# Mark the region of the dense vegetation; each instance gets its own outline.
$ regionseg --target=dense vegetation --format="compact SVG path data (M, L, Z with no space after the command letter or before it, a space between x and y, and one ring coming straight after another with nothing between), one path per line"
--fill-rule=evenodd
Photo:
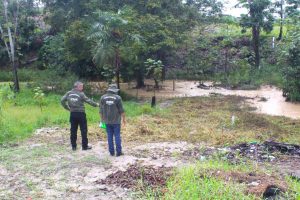
M178 1L180 0L146 1L117 1L95 0L85 2L52 0L37 2L30 0L13 1L1 0L0 27L1 32L0 55L1 81L14 81L14 90L19 91L17 69L22 69L20 80L39 82L41 87L43 82L51 82L56 88L60 83L54 83L49 77L65 80L66 75L72 79L101 80L118 82L135 80L138 87L143 87L147 70L146 59L161 60L163 68L159 75L163 78L191 79L201 81L214 80L228 87L255 86L262 84L274 84L283 88L285 94L289 100L296 101L300 99L299 84L297 77L299 50L299 1L289 0L274 1L266 0L262 1L256 0L250 1L239 0L238 6L246 8L248 13L238 18L221 14L223 6L219 1L213 0L206 1L200 0ZM31 71L32 75L37 73L50 75L23 78L24 71ZM277 39L272 45L273 37Z

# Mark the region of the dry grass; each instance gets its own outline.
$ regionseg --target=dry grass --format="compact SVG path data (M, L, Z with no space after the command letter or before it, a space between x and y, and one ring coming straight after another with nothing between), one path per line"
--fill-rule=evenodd
M216 96L214 97L201 97L176 99L174 104L169 108L167 112L159 112L158 114L144 115L128 119L127 125L122 128L122 132L123 140L129 142L135 141L140 142L165 141L174 141L203 142L213 145L227 145L236 144L241 142L258 141L264 141L270 139L278 141L295 143L300 144L300 138L299 136L300 126L299 120L293 120L282 117L274 117L250 112L247 106L240 107L243 103L244 99L240 97L230 96ZM105 135L103 131L99 132L99 128L95 127L90 130L90 134L100 138L104 139ZM231 121L233 114L236 119L234 125Z

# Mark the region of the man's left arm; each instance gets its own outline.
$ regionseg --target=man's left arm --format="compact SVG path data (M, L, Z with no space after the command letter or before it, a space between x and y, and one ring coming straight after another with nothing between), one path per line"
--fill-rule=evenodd
M123 124L126 125L126 123L125 112L124 112L120 114L122 115L121 116Z
M100 105L89 98L83 93L82 94L83 101L89 104L94 107L98 107Z

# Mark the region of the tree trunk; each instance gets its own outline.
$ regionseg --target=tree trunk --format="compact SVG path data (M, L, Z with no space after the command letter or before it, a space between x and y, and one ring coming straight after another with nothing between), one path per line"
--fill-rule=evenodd
M120 56L119 49L117 48L115 48L115 62L116 76L117 86L119 90L120 88Z
M141 88L145 86L144 81L144 74L142 69L139 69L136 74L136 88Z
M14 38L12 37L12 33L10 28L11 27L7 26L7 32L9 39L9 45L10 49L7 49L7 51L10 56L9 55L12 65L14 77L14 90L15 92L19 92L20 89L19 84L18 76L17 71L17 67L15 63L15 45L17 34L17 30L18 16L18 12L15 20L15 31ZM4 10L5 19L7 24L9 23L8 16L8 7L7 9L8 4L7 0L3 0Z
M260 44L259 42L260 38L260 29L259 25L253 25L252 27L252 31L253 47L255 55L255 66L258 68L260 68L260 54L259 50Z
M155 87L153 88L158 89L159 89L159 81L155 79L154 78L155 83Z
M280 30L279 35L277 39L279 42L282 38L283 32L283 19L284 21L283 17L284 19L283 10L283 0L281 0L280 9Z
M158 59L162 61L163 63L165 59L165 53L161 51L158 51L157 54ZM162 80L165 80L166 78L166 67L167 66L163 65L162 70Z
M227 87L228 83L228 72L227 74L228 68L228 50L229 52L228 47L225 47L225 57L224 68L224 72L226 84Z
M17 66L14 60L12 62L13 69L14 79L14 90L15 92L19 92L20 90L19 81L18 77Z

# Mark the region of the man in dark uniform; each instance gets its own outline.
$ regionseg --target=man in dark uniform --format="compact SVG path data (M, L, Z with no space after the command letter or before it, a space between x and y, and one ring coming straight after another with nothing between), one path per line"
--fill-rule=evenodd
M121 118L122 120L124 125L126 124L124 108L123 110L122 100L121 97L117 94L119 90L116 84L110 84L106 94L103 95L100 100L100 113L101 121L105 123L106 125L107 137L110 155L113 156L115 155L114 141L113 137L115 138L116 148L116 156L120 156L123 155L122 150L120 131L121 127Z
M74 151L75 151L77 147L76 143L77 139L77 134L78 126L79 124L81 132L82 140L82 150L88 150L93 148L90 146L88 146L87 129L87 123L85 111L84 103L87 103L95 107L99 106L99 104L94 102L86 96L83 92L83 83L78 81L74 83L74 88L70 91L69 91L62 97L61 102L62 106L67 110L70 111L70 119L71 127L70 131L71 133L70 138L73 152Z

